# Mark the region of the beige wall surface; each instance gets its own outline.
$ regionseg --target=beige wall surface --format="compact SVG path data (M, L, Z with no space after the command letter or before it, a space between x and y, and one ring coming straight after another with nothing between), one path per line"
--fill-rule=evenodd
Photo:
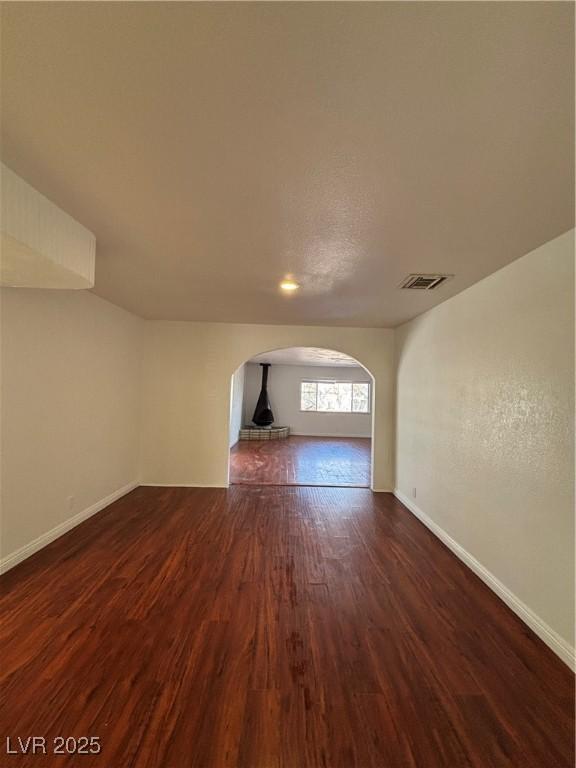
M3 289L1 297L2 334L2 501L0 527L3 558L7 557L118 490L139 480L140 389L143 321L88 292L15 289Z
M570 646L574 640L574 231L551 241L397 330L397 489L487 569Z
M232 378L231 385L230 421L229 434L229 444L231 448L238 440L243 418L243 405L245 386L246 366L242 365L234 374Z
M327 348L348 354L368 369L375 379L374 404L374 467L373 488L380 490L391 490L393 486L394 335L392 330L379 329L174 322L148 321L147 332L143 402L143 482L150 484L199 485L225 486L228 481L228 459L231 376L240 365L258 353L293 346L309 346Z
M363 368L355 366L319 366L273 365L269 370L269 384L268 388L276 424L289 426L292 434L301 435L371 437L372 419L371 414L306 412L300 410L300 385L303 380L330 379L344 381L371 382L371 377ZM250 424L261 388L261 367L257 364L248 364L246 368L246 382L244 394L244 423Z

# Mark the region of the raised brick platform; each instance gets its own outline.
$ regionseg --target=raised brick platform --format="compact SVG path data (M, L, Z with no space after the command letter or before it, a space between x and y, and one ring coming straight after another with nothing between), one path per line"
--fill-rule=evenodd
M244 427L240 429L239 438L241 440L276 440L285 439L289 436L290 428L287 426L280 426L276 427L265 428L253 427Z

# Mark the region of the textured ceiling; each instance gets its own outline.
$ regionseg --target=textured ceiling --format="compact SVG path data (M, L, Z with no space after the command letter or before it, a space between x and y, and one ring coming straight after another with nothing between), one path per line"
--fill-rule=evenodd
M372 326L392 326L413 317L573 226L573 3L432 3L26 3L2 3L2 86L3 154L5 163L97 235L96 293L147 318ZM409 272L455 273L456 277L435 292L405 292L396 287ZM277 282L290 272L303 286L296 296L279 295Z
M355 359L342 353L335 351L326 349L309 347L292 347L260 354L247 361L250 363L268 363L276 365L300 365L323 366L352 367L357 367L359 364Z

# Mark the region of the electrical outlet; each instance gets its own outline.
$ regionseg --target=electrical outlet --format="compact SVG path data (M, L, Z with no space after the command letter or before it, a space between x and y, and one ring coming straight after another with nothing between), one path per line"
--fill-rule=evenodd
M415 499L417 495L417 488L415 487L413 487L412 494Z
M69 511L73 511L75 502L75 497L73 496L69 496L68 499L68 509Z

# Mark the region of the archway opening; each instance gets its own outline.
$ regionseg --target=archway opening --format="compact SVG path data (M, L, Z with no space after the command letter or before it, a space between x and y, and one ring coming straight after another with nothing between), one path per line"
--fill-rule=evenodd
M340 351L316 347L287 347L257 354L246 361L235 371L231 379L229 430L229 484L234 485L290 485L348 487L372 487L375 385L374 376L358 360Z

